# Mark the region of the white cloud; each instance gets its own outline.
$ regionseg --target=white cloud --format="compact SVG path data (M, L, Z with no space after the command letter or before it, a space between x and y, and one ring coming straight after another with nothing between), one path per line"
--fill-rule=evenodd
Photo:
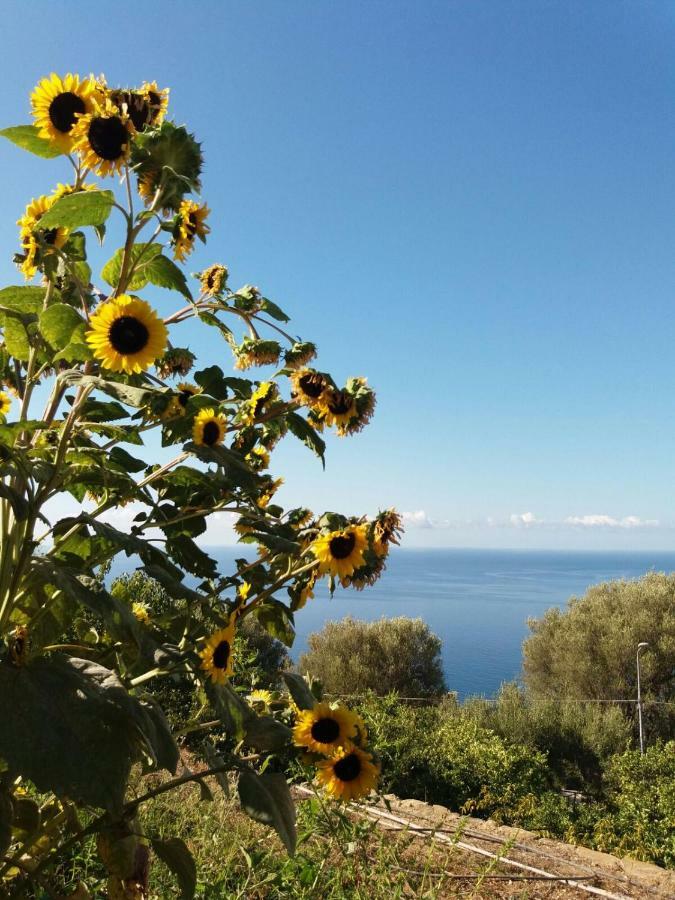
M511 525L515 527L530 527L534 525L538 525L543 524L543 521L539 519L531 512L527 512L520 514L512 514L509 520Z
M404 511L402 514L402 518L406 526L429 529L435 527L433 521L429 518L424 510L418 510L409 512Z
M654 519L645 520L635 516L626 516L619 519L603 514L590 514L592 515L574 516L567 517L563 524L575 527L592 528L621 528L626 529L658 527L660 523Z

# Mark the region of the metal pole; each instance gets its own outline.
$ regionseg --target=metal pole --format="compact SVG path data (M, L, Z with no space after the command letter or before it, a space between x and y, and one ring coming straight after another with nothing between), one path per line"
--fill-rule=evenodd
M644 743L643 728L642 707L641 692L640 669L640 651L649 645L645 642L639 642L637 649L636 659L637 675L637 705L638 713L639 735L640 753L644 756Z

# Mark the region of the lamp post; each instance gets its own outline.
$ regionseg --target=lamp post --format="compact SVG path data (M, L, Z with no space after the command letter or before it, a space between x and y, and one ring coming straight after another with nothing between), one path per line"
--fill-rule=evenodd
M643 730L642 707L641 692L640 669L640 651L649 646L648 642L640 642L637 646L636 662L637 670L637 701L639 732L639 739L641 755L644 755L644 744Z

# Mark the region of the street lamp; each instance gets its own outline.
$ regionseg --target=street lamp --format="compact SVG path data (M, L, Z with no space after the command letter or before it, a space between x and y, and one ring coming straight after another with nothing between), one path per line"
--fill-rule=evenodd
M648 642L640 642L637 646L636 662L637 668L637 702L639 729L639 735L640 751L643 756L644 754L643 722L642 717L641 685L640 678L640 651L649 646Z

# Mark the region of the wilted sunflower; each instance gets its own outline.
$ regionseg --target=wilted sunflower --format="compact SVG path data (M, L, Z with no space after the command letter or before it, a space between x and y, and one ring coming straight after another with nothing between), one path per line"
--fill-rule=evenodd
M90 319L90 329L86 334L86 339L96 357L107 370L130 374L145 371L165 350L167 339L167 328L147 302L127 295L121 295L101 304Z
M264 491L258 498L256 502L258 507L262 509L266 508L277 491L284 482L283 478L272 479L271 476L265 476L267 480L264 487Z
M159 89L156 82L145 82L139 89L113 89L108 93L112 101L120 110L125 111L132 123L138 133L145 128L161 125L167 110L169 89Z
M350 392L345 389L339 390L331 387L324 395L322 399L321 408L325 422L329 426L336 425L339 434L343 434L351 421L358 417L355 398Z
M278 363L281 350L279 343L274 340L252 339L246 337L240 346L234 347L235 361L234 367L239 370L245 370L253 366L274 365Z
M270 455L267 449L262 446L256 446L246 455L245 459L255 471L259 471L268 467L270 462Z
M70 152L73 145L73 131L79 117L91 113L97 96L96 83L90 79L80 80L78 75L68 74L61 78L53 72L49 77L40 81L31 95L31 106L39 136L47 140L64 153Z
M367 796L376 785L379 774L379 768L372 761L372 755L354 745L340 748L332 758L318 763L316 776L317 780L333 798L348 802Z
M312 407L320 405L325 393L329 389L330 384L329 380L324 373L318 372L312 369L304 368L296 371L290 376L292 387L292 395L294 400L299 403Z
M253 393L250 399L240 407L240 418L243 423L249 425L253 423L257 417L263 414L268 403L275 399L278 394L278 390L277 385L273 382L262 382L259 386Z
M8 412L11 407L11 399L9 395L3 391L0 391L0 415L5 416Z
M191 370L196 359L195 355L186 348L170 348L155 364L156 369L160 378L166 378L179 375L184 376Z
M173 233L174 258L183 263L186 258L194 249L195 238L199 237L205 244L205 238L211 229L204 223L210 212L206 204L200 205L191 200L183 200L180 205Z
M218 296L222 291L228 278L228 270L225 266L218 264L213 264L203 271L200 275L200 280L202 293L208 296Z
M347 744L357 733L356 721L353 713L345 707L338 704L323 703L316 703L311 709L303 710L299 713L296 724L293 729L293 738L296 746L305 747L311 751L330 756L334 750Z
M84 165L102 177L119 172L129 156L134 129L129 117L107 98L102 104L95 104L92 112L80 118L73 130L74 149L80 154Z
M226 418L221 414L216 412L211 408L206 408L199 411L194 420L193 429L193 439L194 443L200 446L207 446L211 447L223 442L226 432Z
M310 548L315 557L319 560L319 571L323 574L327 573L342 579L348 578L357 569L361 568L364 564L364 552L367 547L367 537L366 526L352 524L341 530L331 532L321 536L311 543Z
M368 386L365 378L352 378L348 381L345 391L353 396L357 412L346 422L337 424L337 432L339 436L351 435L360 431L365 427L372 417L376 403L375 392Z
M295 342L284 354L284 363L287 368L299 368L307 365L310 361L316 357L316 345L310 342Z
M184 413L191 398L202 391L198 386L188 383L180 383L177 387L177 393L172 404L175 414L180 415Z
M199 654L202 660L201 667L215 683L224 683L233 674L233 649L235 634L235 621L233 617L226 628L221 629L208 638L203 649Z
M400 537L403 531L403 522L401 516L397 513L395 509L389 509L378 514L373 523L372 530L372 535L373 549L378 556L387 556L389 549L391 543L398 545Z
M65 186L59 185L57 192L51 196L44 195L33 199L27 206L23 216L16 222L20 229L20 237L24 254L21 264L21 269L26 278L32 278L37 270L39 252L41 247L61 249L67 241L70 233L68 229L61 227L49 229L40 229L40 220L53 205L63 194Z

